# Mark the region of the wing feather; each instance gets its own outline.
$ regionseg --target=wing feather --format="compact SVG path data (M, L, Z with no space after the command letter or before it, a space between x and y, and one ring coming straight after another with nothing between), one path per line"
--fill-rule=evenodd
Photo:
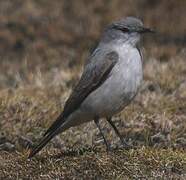
M66 101L63 112L60 114L56 120L51 126L45 133L44 135L45 135L52 131L61 124L64 123L65 119L74 111L75 111L88 95L102 84L113 67L116 63L118 59L118 54L114 51L112 51L105 56L105 60L100 63L98 63L94 65L90 64L87 65L83 74L79 82L75 87L67 101Z
M31 151L29 157L30 158L32 157L44 147L53 137L59 133L61 125L62 125L70 114L78 108L88 95L102 84L107 78L109 74L119 58L117 52L113 51L106 54L103 59L96 59L92 58L90 63L86 65L85 69L78 84L75 87L67 101L66 100L65 106L63 111L58 117L56 120L49 128L45 133L39 144L33 149Z

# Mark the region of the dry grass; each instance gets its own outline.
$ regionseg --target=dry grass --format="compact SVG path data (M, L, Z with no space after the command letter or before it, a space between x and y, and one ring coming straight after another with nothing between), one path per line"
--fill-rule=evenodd
M25 158L25 155L16 153L9 154L7 153L1 153L0 164L3 169L0 170L1 178L7 178L14 179L16 176L19 180L20 177L35 179L56 179L63 178L73 179L71 178L80 179L82 178L87 179L94 179L98 178L107 179L153 179L185 179L185 166L186 156L184 152L168 150L144 148L139 148L141 149L127 151L119 150L108 153L100 150L93 150L85 149L81 152L73 151L66 151L63 153L56 151L48 151L44 153L40 156L30 161Z
M117 179L186 179L186 90L185 33L186 27L184 22L186 13L184 1L148 1L144 0L140 1L119 0L113 1L98 0L89 2L62 0L47 1L37 0L23 1L17 0L13 1L0 1L0 8L0 71L0 179L52 179L56 178L94 179L98 178ZM101 124L108 139L114 150L107 153L100 135L97 129L93 123L84 124L69 130L57 137L33 160L27 160L28 147L33 146L33 142L37 142L45 130L54 120L61 111L71 89L78 79L82 70L81 66L88 54L89 49L94 46L105 24L126 15L132 15L142 17L146 25L158 28L158 33L153 37L147 37L144 41L144 82L139 93L134 102L120 114L114 117L115 123L128 143L138 148L127 151L120 147L120 142L108 124L103 119Z

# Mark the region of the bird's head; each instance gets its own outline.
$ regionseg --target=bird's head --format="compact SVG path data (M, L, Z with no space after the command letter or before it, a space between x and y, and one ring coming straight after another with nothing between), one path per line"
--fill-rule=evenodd
M104 35L104 39L109 41L116 40L120 40L120 39L128 42L134 45L135 45L139 42L140 38L140 35L143 34L150 33L154 33L155 31L149 28L145 27L144 26L141 20L134 17L127 17L115 22L114 22L107 27L105 32Z

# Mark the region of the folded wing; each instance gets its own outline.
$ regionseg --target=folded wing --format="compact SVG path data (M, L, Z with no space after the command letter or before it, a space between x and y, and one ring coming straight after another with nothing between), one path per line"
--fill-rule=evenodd
M79 82L75 87L72 92L70 96L66 102L63 112L60 114L56 120L49 128L45 133L39 144L32 150L29 156L29 158L33 157L36 153L40 151L53 137L59 133L60 129L60 128L67 118L72 112L76 110L89 94L100 86L107 78L112 69L118 60L118 54L114 51L108 53L104 56L102 56L102 59L98 59L98 57L94 56L95 57L91 57L91 60L86 66Z

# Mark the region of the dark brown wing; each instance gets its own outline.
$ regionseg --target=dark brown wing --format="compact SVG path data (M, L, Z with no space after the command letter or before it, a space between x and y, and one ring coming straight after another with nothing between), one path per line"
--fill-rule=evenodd
M32 157L44 147L53 137L59 133L61 125L65 122L67 117L81 105L81 104L88 95L97 88L105 81L108 76L108 75L116 63L118 59L118 54L114 51L107 54L102 58L104 59L96 59L92 58L90 63L86 65L85 70L79 82L74 89L72 93L66 103L64 109L63 113L61 113L54 123L51 125L44 135L40 142L35 148L31 150L29 157L30 158Z

